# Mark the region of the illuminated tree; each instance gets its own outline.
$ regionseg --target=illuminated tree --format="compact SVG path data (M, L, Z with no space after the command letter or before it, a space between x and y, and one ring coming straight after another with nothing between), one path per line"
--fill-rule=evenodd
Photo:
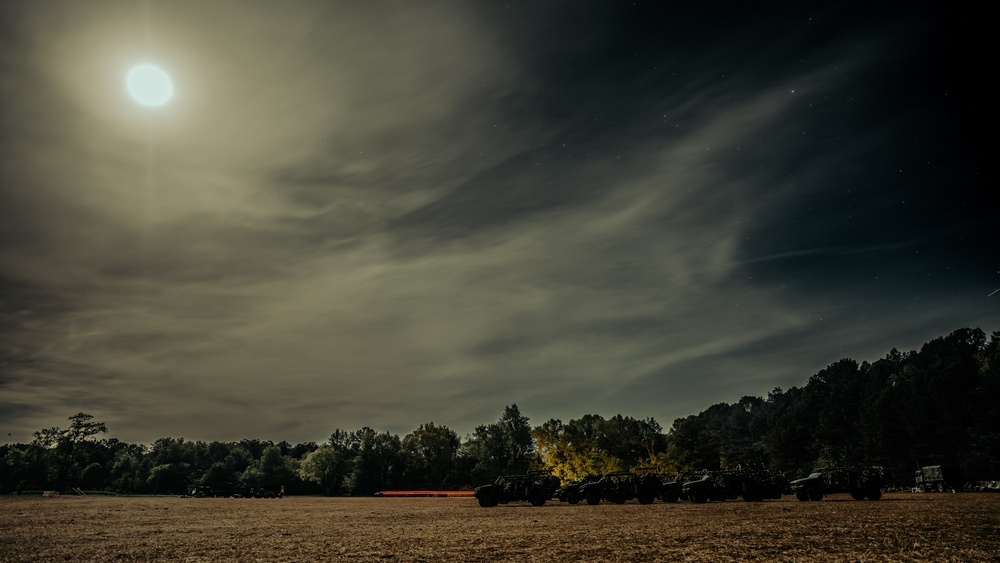
M558 420L551 420L534 429L533 433L543 465L563 481L575 481L587 475L635 469L641 466L655 466L672 470L676 465L669 462L665 452L666 443L659 424L654 419L640 420L620 415L607 419L597 415L589 414L565 424Z

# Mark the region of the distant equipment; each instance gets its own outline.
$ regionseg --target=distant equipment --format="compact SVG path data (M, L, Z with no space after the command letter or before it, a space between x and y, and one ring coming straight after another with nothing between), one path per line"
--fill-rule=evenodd
M943 465L935 465L931 466L925 466L916 471L914 476L917 489L927 492L960 492L964 490L964 480L963 473L960 467Z

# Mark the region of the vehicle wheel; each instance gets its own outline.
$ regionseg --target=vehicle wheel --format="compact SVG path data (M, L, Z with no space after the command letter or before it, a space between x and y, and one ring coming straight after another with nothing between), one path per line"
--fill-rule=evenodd
M937 492L945 492L945 486L943 482L941 482L937 484L936 488Z
M853 499L856 500L863 500L865 497L865 491L858 489L854 490L851 490L850 494Z
M591 492L587 494L586 501L588 505L598 505L601 500L600 494L596 492Z
M809 499L808 495L806 491L802 489L801 489L795 492L795 494L796 498L800 501L808 501Z
M495 507L498 503L497 499L493 495L487 494L478 498L479 504L482 507Z
M579 503L581 499L579 494L577 492L576 494L572 494L568 495L567 500L568 504L575 505Z
M640 504L651 504L655 501L656 496L653 490L649 489L643 489L638 492L638 500Z
M679 499L679 494L675 492L669 492L664 495L664 501L670 503L676 503Z
M873 501L877 501L881 498L882 494L881 490L877 488L874 488L867 491L866 494L869 499Z
M546 500L545 492L540 488L534 488L529 491L528 496L529 502L534 506L541 506L545 504Z
M823 497L823 493L822 489L818 486L811 486L807 491L808 498L812 501L820 501Z
M688 494L693 502L701 504L702 503L706 503L708 500L708 493L704 490L700 489Z

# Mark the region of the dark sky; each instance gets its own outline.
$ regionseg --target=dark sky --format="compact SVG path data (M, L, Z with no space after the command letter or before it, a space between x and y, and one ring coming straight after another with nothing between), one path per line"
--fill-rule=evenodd
M1000 260L994 165L993 25L979 7L959 2L925 8L915 3L623 2L506 2L6 1L0 7L0 436L16 443L83 410L124 440L146 442L165 436L207 440L323 440L336 428L370 427L402 434L429 420L467 434L515 402L534 424L589 414L654 417L664 425L715 403L804 384L810 375L844 357L871 361L966 326L1000 330ZM146 61L170 73L176 95L161 108L138 105L125 90L126 72Z

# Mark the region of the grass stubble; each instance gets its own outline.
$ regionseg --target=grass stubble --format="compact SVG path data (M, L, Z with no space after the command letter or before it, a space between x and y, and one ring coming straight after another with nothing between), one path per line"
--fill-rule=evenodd
M732 501L699 505L688 503L570 505L553 501L540 508L519 502L486 509L470 498L362 498L206 499L167 497L0 497L0 561L389 561L965 561L1000 561L1000 495L890 493L877 502L852 500L838 494L819 502L800 502L791 497L759 503Z

